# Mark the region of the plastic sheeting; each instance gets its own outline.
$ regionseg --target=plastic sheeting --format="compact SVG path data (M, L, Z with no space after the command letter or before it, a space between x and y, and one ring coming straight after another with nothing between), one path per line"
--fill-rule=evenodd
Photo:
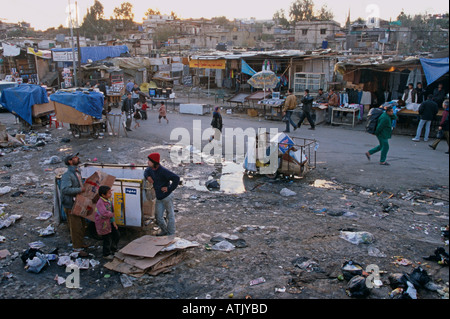
M73 92L57 92L51 95L50 96L50 100L56 102L73 107L75 109L83 113L91 116L97 119L102 119L102 114L104 102L104 98L103 94L95 91L86 93L79 91Z
M36 104L43 104L49 102L46 90L42 87L37 85L31 84L23 84L13 88L8 88L3 91L0 98L0 102L8 111L13 112L13 111L21 118L31 125L32 125L32 106Z
M429 85L438 79L443 75L448 72L449 72L449 59L448 57L446 58L428 59L420 58L420 61L422 65L428 85Z
M92 60L93 62L109 58L120 57L121 55L129 52L127 45L121 45L119 46L105 46L83 47L80 48L81 56L81 63L85 64L88 63L88 60ZM52 51L57 52L67 52L73 50L70 48L64 48L62 49L52 49Z
M115 66L120 68L127 69L131 69L136 70L144 68L149 68L153 65L151 61L156 59L152 59L147 57L133 57L131 58L116 58L112 60Z

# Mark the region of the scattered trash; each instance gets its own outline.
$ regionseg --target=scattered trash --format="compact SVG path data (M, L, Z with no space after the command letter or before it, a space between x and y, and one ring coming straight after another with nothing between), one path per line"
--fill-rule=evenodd
M327 214L331 216L340 217L338 216L351 217L357 217L357 214L353 212L347 211L341 211L337 212L333 211L329 211Z
M417 299L417 291L414 286L411 282L407 281L407 285L408 287L405 292L405 295L412 299Z
M0 190L0 195L6 194L7 193L11 191L12 189L12 188L8 186L3 186L5 187L1 187Z
M11 193L11 197L18 197L23 195L24 194L26 193L23 191L17 191L15 192L12 194Z
M31 259L27 259L25 268L27 272L38 273L47 265L49 265L49 262L42 253L38 252L36 252L35 256Z
M366 285L366 278L362 276L354 276L349 282L347 286L347 291L346 289L347 294L351 297L359 298L363 298L367 297L370 293L369 289Z
M296 194L296 192L294 192L286 188L284 188L280 191L280 195L285 196L283 197L295 196Z
M406 279L414 285L414 287L419 288L429 288L433 286L429 284L432 282L432 281L427 272L421 267L418 267L413 270L411 274L406 274ZM430 289L428 290L432 290L434 289Z
M374 237L371 233L362 231L362 232L341 231L341 233L340 238L341 238L353 244L370 244L374 242Z
M39 230L39 236L43 237L48 236L55 234L55 230L53 226L51 225L50 225L44 229Z
M217 243L210 248L213 250L229 252L235 249L235 247L233 244L226 240L224 240Z
M361 276L363 273L363 269L362 265L351 260L346 262L345 262L341 268L343 275L344 279L348 281L352 279L353 277L357 276Z
M57 275L56 275L54 279L57 283L59 285L61 285L65 283L66 281L66 279Z
M53 164L57 164L62 162L61 158L57 156L51 156L50 159L43 161L43 164L46 165Z
M443 247L439 247L434 251L434 255L430 255L429 257L423 257L424 260L431 261L435 261L439 264L441 265L448 266L449 264L449 255L445 250Z
M43 211L45 212L41 212L38 217L34 218L37 220L47 220L54 215L52 214L54 213L47 211Z
M250 286L252 286L260 284L266 282L265 278L264 277L260 277L256 279L250 281Z
M403 294L404 290L403 288L397 288L393 290L392 290L390 294L388 295L392 298L396 298L394 297L401 296Z
M407 283L406 285L407 279L408 278L404 275L406 274L398 273L392 273L394 274L390 274L388 278L389 279L389 283L391 287L391 288L395 289L397 288L401 288L405 290L407 287Z
M308 272L320 272L323 270L319 267L318 263L313 260L306 257L301 257L294 259L292 262L293 265L299 268Z
M5 215L0 217L0 229L9 227L10 226L16 222L17 220L21 219L22 215L19 215L15 214L13 215L9 215L11 216Z
M408 266L412 264L413 264L413 262L407 259L403 258L398 258L397 260L392 263L394 264L404 266Z
M68 266L73 263L73 262L70 256L61 255L63 256L59 256L57 264L59 266Z
M33 249L40 249L46 246L45 245L42 241L34 241L36 242L29 243L29 247Z
M379 257L383 258L387 257L386 255L381 252L378 248L371 246L369 246L368 249L368 255L374 257Z
M2 243L6 241L6 237L0 235L0 243Z
M210 239L210 242L215 243L219 243L224 241L228 242L234 246L236 248L243 248L248 247L248 246L245 240L238 237L239 236L234 235L230 235L226 233L217 233L219 234L215 234L215 236ZM230 245L224 243L220 244L225 248ZM211 248L215 250L217 249Z
M11 255L9 251L6 249L2 250L0 250L0 259L3 259L10 255Z
M132 282L130 278L125 274L121 274L120 276L120 280L123 287L126 288L130 287L132 286Z
M276 287L275 290L275 292L283 293L286 292L286 288L285 287L279 288Z
M194 241L190 241L185 239L179 238L175 238L173 243L163 248L161 251L169 251L188 248L195 247L199 246L199 243Z

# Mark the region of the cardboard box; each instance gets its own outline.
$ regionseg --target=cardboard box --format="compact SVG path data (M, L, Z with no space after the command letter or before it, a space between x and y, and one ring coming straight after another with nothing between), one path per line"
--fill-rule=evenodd
M98 199L98 190L100 186L104 185L112 187L116 178L113 176L100 171L96 171L96 172L86 179L84 184L85 188L85 191L77 195L75 201L72 211L72 214L84 217L92 221L95 221L95 206Z

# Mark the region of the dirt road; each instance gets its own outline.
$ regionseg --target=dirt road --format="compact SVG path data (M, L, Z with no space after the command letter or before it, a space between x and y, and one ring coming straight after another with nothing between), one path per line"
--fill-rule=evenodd
M0 230L0 250L6 250L11 254L0 260L0 298L15 299L79 299L104 298L223 299L227 298L278 299L347 299L348 281L341 278L343 264L350 260L361 264L364 269L369 265L377 265L380 271L381 287L370 289L369 299L388 299L391 290L388 277L395 273L410 273L420 265L443 292L418 289L419 299L440 299L448 288L449 268L422 258L432 255L437 247L445 247L440 229L449 223L448 156L443 153L430 153L425 144L407 147L408 137L393 137L392 167L382 167L360 156L372 141L360 131L337 127L318 127L315 132L297 131L295 135L316 138L320 144L317 167L303 179L292 180L242 176L238 181L240 192L198 191L186 181L199 181L203 183L211 176L218 178L224 175L222 166L205 163L174 165L168 160L162 163L183 177L185 184L175 191L177 236L200 243L199 247L188 249L184 261L175 266L169 273L132 279L133 286L124 289L120 280L120 274L101 267L106 262L101 256L101 240L88 237L90 259L100 263L80 273L80 289L71 289L56 283L55 276L67 277L66 269L53 261L38 274L27 272L20 257L32 242L43 241L43 251L71 252L69 232L65 223L58 225L52 220L35 220L41 212L52 211L55 174L65 167L63 163L46 164L45 160L79 150L83 162L146 164L148 152L159 151L166 160L174 143L169 138L171 127L191 125L192 117L171 113L171 126L160 126L155 122L141 122L141 127L124 137L116 138L108 136L101 139L73 139L65 126L61 129L49 128L46 143L39 147L4 148L0 160L0 188L11 187L10 191L0 196L3 212L8 215L18 214L22 217L10 226ZM228 252L210 250L211 239L222 233L233 235L245 241L246 245ZM259 127L263 125L282 127L280 123L266 123L240 116L224 117L226 125ZM370 243L354 244L341 237L346 232L369 232L373 237ZM120 247L150 230L151 226L141 231L121 229ZM19 128L10 114L1 114L0 122L5 123L11 135ZM39 237L39 230L55 225L55 235ZM297 194L286 198L279 193L285 187ZM206 128L211 120L205 117L200 120ZM264 282L254 285L249 282L262 277ZM38 132L45 133L46 127L37 127ZM428 171L423 170L430 165L434 167ZM409 158L413 152L417 160ZM345 143L336 145L345 138Z

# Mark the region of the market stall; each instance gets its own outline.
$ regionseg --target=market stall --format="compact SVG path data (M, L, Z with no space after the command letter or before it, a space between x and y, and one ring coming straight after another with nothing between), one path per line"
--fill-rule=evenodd
M74 137L81 137L84 132L95 138L98 138L101 131L104 131L105 123L102 113L103 111L104 98L102 93L91 91L67 90L60 90L50 96L50 100L53 101L57 122L70 123L70 129Z
M49 102L46 89L38 85L30 84L21 84L20 86L7 88L3 90L0 98L0 102L4 108L18 116L22 122L31 125L38 123L45 124L48 119L48 115L54 112L53 104Z

